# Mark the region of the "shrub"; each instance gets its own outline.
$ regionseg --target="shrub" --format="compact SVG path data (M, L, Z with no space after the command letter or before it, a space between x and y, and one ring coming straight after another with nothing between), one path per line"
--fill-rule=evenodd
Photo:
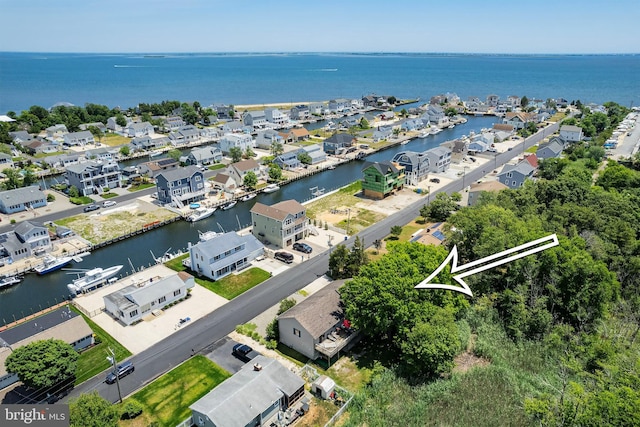
M55 201L56 198L55 197L53 194L48 194L47 197L47 202L51 202Z
M120 418L124 420L128 419L132 419L140 415L143 411L142 405L135 401L129 401L123 404Z

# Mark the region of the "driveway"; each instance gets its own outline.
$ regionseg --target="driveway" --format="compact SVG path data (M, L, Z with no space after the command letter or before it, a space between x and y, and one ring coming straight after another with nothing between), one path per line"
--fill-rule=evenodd
M225 337L218 341L211 346L205 349L207 351L211 351L205 356L215 363L232 374L234 374L240 370L246 363L232 355L233 346L239 343L229 337Z

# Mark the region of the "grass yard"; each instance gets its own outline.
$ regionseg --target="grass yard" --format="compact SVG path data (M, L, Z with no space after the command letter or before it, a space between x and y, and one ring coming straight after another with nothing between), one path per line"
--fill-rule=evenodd
M206 167L210 170L215 170L222 169L226 168L227 165L220 163Z
M216 281L212 281L201 278L195 278L196 282L211 291L229 300L234 298L271 277L270 273L259 268L253 267L238 274L234 274L227 276L220 280Z
M108 368L110 365L106 358L108 354L106 349L110 348L115 352L116 358L119 362L132 355L131 353L106 332L74 307L70 305L72 310L82 315L93 331L96 341L100 341L100 343L81 353L78 362L76 373L76 386Z
M171 260L163 264L167 267L173 270L178 272L187 270L186 269L186 268L182 263L183 260L189 257L189 253L182 255Z
M144 409L142 414L134 420L120 421L119 425L123 427L147 426L155 422L162 426L173 427L190 416L189 406L195 402L232 375L205 357L198 355L160 377L126 400L133 400L141 404Z
M364 209L357 209L357 212L351 212L350 218L340 221L337 226L345 230L348 228L349 235L353 235L380 221L386 217L384 214Z
M127 190L127 191L132 192L143 190L149 188L154 187L157 185L156 184L149 182L150 183L136 184L132 184Z
M110 147L115 147L130 143L131 139L117 134L109 133L104 135L100 142Z

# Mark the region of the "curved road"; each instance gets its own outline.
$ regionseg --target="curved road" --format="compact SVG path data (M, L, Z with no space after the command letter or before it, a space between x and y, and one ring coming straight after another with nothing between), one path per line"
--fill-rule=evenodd
M288 297L328 271L329 251L327 250L302 264L302 268L292 268L283 273L273 277L232 300L208 315L179 330L146 350L130 358L135 367L135 372L123 378L120 382L122 397L127 396L192 356L192 351L201 352L233 331L237 325L245 323L275 304ZM419 216L419 210L426 203L423 199L415 202L401 211L388 217L358 234L369 245L377 239L382 239L388 235L391 225L404 225ZM492 171L559 129L559 123L554 123L528 138L510 151L496 155ZM64 400L95 389L105 398L113 402L119 400L116 384L108 385L104 382L106 371L75 388ZM467 173L464 177L450 183L434 193L443 192L449 193L463 190L463 181L468 184L479 180L485 173L479 168ZM355 236L344 242L348 247L353 244Z

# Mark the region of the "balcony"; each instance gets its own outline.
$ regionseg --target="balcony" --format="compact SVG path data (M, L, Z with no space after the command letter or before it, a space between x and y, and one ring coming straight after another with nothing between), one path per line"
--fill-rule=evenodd
M351 328L338 327L325 338L325 340L315 345L315 350L328 358L333 357L350 344L356 342L359 337L359 333Z

